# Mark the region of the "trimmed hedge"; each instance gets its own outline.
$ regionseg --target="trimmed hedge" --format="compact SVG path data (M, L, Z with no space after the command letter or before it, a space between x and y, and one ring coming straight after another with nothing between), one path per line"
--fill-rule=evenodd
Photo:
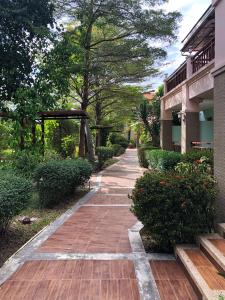
M97 147L96 149L96 153L98 157L98 160L99 168L102 168L104 164L105 161L113 157L114 153L113 149L110 147L105 147L101 146L103 147Z
M146 158L146 152L149 151L157 149L158 148L148 145L143 145L138 148L138 158L140 167L147 168L149 167L149 163Z
M88 161L78 159L80 160L64 160L50 161L44 164L40 164L35 171L34 179L37 183L37 189L39 193L39 199L41 207L52 207L57 204L61 202L65 197L71 196L74 192L76 187L83 184L90 178L92 171L92 167Z
M128 139L126 139L123 135L116 133L112 133L109 135L108 142L111 144L118 144L122 147L126 149L128 147L129 143Z
M0 234L5 233L13 217L20 213L27 205L31 198L32 194L32 182L22 177L18 177L14 175L10 174L6 174L3 172L0 176Z
M214 215L215 211L214 206L217 191L215 182L213 177L193 174L183 176L169 172L150 172L145 174L142 178L138 179L132 194L133 206L132 211L143 224L145 229L161 250L166 251L171 250L174 245L178 243L192 243L197 235L210 232L213 227Z
M176 152L171 151L159 150L153 150L149 151L146 151L145 155L150 167L157 170L173 170L177 164L181 161L181 154Z
M119 156L125 153L125 148L121 147L121 145L117 144L113 144L109 147L112 148L113 152L113 156Z

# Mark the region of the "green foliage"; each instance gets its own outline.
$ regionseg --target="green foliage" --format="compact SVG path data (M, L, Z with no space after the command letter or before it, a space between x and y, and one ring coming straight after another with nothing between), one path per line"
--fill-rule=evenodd
M146 152L150 152L149 151L157 149L157 148L147 144L148 145L141 145L138 149L138 153L139 165L144 168L148 168L149 167L149 163L147 159L146 158Z
M58 122L58 126L55 126L53 129L52 135L50 138L50 143L55 150L64 158L69 157L74 157L75 148L78 143L79 137L79 126L77 122L70 120L60 120L62 121Z
M22 0L18 1L14 0L10 1L6 0L1 0L0 20L1 18L0 29L1 40L0 49L0 74L1 72L0 83L1 88L0 91L0 107L4 107L7 103L6 100L12 100L19 87L32 85L34 80L34 73L32 73L35 65L35 61L37 53L42 53L46 50L48 43L48 38L50 34L50 26L54 25L53 12L54 9L52 1L40 0Z
M209 176L198 176L192 173L188 175L184 176L173 173L155 172L150 172L145 174L142 178L138 179L132 194L132 199L134 203L132 211L143 224L150 236L158 245L160 249L166 251L171 250L175 244L184 243L193 243L196 236L203 233L207 233L211 231L213 227L214 215L215 211L214 206L217 191L215 182L213 177Z
M112 148L108 147L97 147L96 149L96 153L98 157L98 165L100 169L102 168L106 160L111 159L113 156L114 152Z
M32 190L32 186L31 182L21 177L18 177L14 175L4 172L0 174L0 234L5 233L13 217L20 213L26 206L31 198Z
M213 151L209 149L210 150L200 150L202 151L195 149L197 150L193 150L186 152L188 153L183 154L181 160L184 162L193 163L197 162L203 157L207 158L207 162L209 163L212 168L213 166Z
M125 153L125 147L124 149L121 145L117 144L114 144L110 145L110 149L111 147L113 151L113 156L119 156Z
M126 149L128 147L129 143L129 142L123 135L116 133L111 133L109 136L108 141L109 143L113 145L113 144L117 144Z
M175 170L178 173L182 175L187 175L193 173L201 175L202 174L212 174L212 169L210 164L209 163L207 158L206 157L202 157L201 159L192 163L190 162L182 162L182 161L176 165Z
M163 86L160 86L157 91L152 101L150 102L145 99L141 102L137 110L137 115L139 120L142 122L146 132L147 132L152 143L154 147L159 147L160 141L159 142L160 130L160 98L163 94Z
M181 154L176 152L171 151L159 150L150 150L152 151L147 151L145 152L146 158L149 164L149 167L158 170L173 170L177 164L181 161Z
M11 140L12 136L12 125L10 121L0 121L0 152L1 154L2 150L5 150L9 148L9 144Z
M12 166L15 170L15 172L19 175L30 178L33 176L33 173L38 164L42 161L43 157L37 152L29 150L25 150L19 151L19 150L15 152L12 157Z
M66 198L70 196L74 193L76 187L85 183L89 179L91 175L92 169L91 165L85 160L71 160L61 160L53 161L53 160L38 166L35 171L34 178L37 183L37 188L39 195L40 207L52 207L62 201Z

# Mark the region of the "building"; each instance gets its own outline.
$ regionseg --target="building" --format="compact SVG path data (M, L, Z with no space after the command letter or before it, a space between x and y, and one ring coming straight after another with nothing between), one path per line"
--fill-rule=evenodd
M150 102L154 99L155 95L155 90L149 90L151 91L147 91L143 93L143 95L148 102Z
M172 74L165 81L165 93L161 100L161 146L163 149L170 150L180 149L183 154L193 148L214 148L215 170L215 175L219 183L220 195L218 203L220 206L221 217L225 218L225 0L212 0L212 4L187 35L183 42L182 53L186 58L183 64ZM173 126L173 114L177 114L180 120L180 126Z

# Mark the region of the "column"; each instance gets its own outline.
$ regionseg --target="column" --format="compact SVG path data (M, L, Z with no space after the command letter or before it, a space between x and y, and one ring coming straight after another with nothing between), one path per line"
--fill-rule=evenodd
M217 218L218 222L225 222L225 54L225 40L221 38L221 34L224 34L225 19L224 18L225 4L225 0L214 0L213 3L215 9L215 67L213 72L214 80L214 174L217 180L219 189L219 195L217 201Z
M199 142L200 140L200 131L199 110L199 101L197 100L189 100L188 87L187 85L186 85L182 87L182 111L180 112L181 122L181 153L186 153L186 152L191 150L192 148L192 142Z
M160 136L160 145L163 150L174 150L172 138L172 129L173 123L172 112L169 110L165 110L165 104L164 100L161 100L161 116L160 123L161 121Z

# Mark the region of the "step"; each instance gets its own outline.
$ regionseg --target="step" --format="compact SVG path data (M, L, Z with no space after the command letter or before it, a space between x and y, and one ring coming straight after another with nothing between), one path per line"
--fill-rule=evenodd
M202 295L198 295L191 284L187 275L182 266L175 260L151 260L150 263L154 278L159 291L160 297L161 300L175 299L184 300L200 300Z
M219 234L220 234L222 238L225 238L225 223L221 223L217 224L217 230Z
M221 294L225 297L225 278L219 275L220 271L204 254L200 249L195 246L180 245L176 247L176 254L179 261L181 262L189 276L195 287L199 291L202 296L202 300L218 300Z
M217 266L218 269L225 273L225 240L218 234L210 234L208 235L200 236L198 239L200 246L200 248L213 264Z

